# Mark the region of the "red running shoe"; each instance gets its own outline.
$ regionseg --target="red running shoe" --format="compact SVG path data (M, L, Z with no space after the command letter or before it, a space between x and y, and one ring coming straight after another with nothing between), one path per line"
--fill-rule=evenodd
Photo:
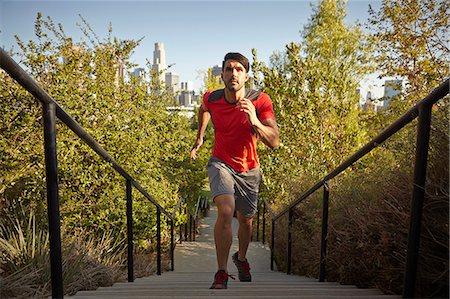
M238 276L240 281L243 282L251 282L250 266L247 260L247 259L244 261L240 261L238 258L238 253L237 251L234 255L233 253L232 259L238 270L239 274Z
M229 275L226 271L222 270L218 270L215 275L213 284L211 285L210 289L227 289L227 286L228 278L232 278L234 280L235 278L231 275Z

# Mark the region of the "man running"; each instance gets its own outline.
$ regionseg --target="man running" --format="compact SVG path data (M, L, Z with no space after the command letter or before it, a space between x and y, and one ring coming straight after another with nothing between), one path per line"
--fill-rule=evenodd
M249 78L249 71L250 67L248 59L240 53L230 52L225 55L222 65L221 77L225 85L224 89L206 92L198 112L198 129L197 138L190 154L191 159L196 159L196 154L203 143L203 138L208 123L211 118L214 126L214 146L208 165L208 173L211 192L215 203L218 209L218 215L214 229L214 235L218 268L211 289L226 289L229 276L227 268L228 257L232 241L232 220L235 209L239 224L238 235L239 244L238 251L232 255L232 259L238 269L240 281L251 281L250 266L246 258L247 251L252 233L252 219L257 210L258 194L261 177L257 153L257 139L261 141L270 148L276 148L279 144L279 133L274 114L271 100L268 95L259 91L245 88L245 83Z

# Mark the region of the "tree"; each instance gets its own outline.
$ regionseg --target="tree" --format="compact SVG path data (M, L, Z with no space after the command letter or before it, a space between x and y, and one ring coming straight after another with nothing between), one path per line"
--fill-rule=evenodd
M345 24L344 19L346 15L344 0L322 0L314 10L312 16L302 32L303 40L299 43L292 43L286 46L286 53L275 53L271 58L272 66L266 66L258 62L254 52L254 71L262 73L262 78L256 80L272 98L283 145L280 150L273 152L264 151L262 157L266 160L262 164L266 179L266 187L274 191L271 195L277 197L285 192L282 188L286 187L286 182L291 180L298 190L298 181L302 182L304 192L308 186L304 186L305 182L311 183L319 179L340 163L363 143L367 135L364 125L360 120L359 97L356 91L360 81L371 69L370 56L370 47L362 30L357 26ZM292 193L298 194L299 190ZM264 165L269 165L270 169Z
M376 58L381 68L382 76L393 76L406 79L407 83L404 103L393 103L397 110L402 110L409 107L428 93L448 76L449 50L449 18L448 13L450 6L449 1L423 0L392 0L383 1L380 10L377 12L370 8L370 17L368 27L373 33L372 40L377 48Z
M390 113L379 116L387 124L428 94L448 77L449 53L449 18L448 13L450 6L449 1L419 0L384 0L379 11L369 10L371 16L368 26L373 32L372 40L376 47L376 57L382 72L381 76L394 76L406 80L406 87L399 96L391 100ZM421 240L416 292L416 297L448 297L449 293L448 259L449 187L449 107L448 96L439 102L433 108L430 137L430 145L427 172L427 179L424 203ZM415 149L417 127L413 124L400 131L391 143L390 151L403 175L411 181L414 166L411 156ZM402 195L394 199L406 203L408 213L411 194L410 186L397 185L390 190L401 190Z
M208 90L214 90L224 88L224 85L222 81L221 83L221 78L217 76L213 76L212 72L212 68L208 68L208 70L202 74L201 75L203 78L203 88L201 92L202 93Z
M189 186L191 181L202 180L206 175L194 168L185 175L172 176L179 171L180 165L189 163L190 140L194 140L195 132L191 130L189 119L166 113L166 103L171 103L171 95L147 92L158 88L150 83L128 80L127 70L134 66L130 61L130 56L141 40L121 40L112 36L111 25L106 39L100 40L83 18L80 27L88 41L74 42L72 38L66 36L61 24L55 25L49 16L45 20L39 12L35 24L36 39L26 43L16 37L22 52L19 57L27 70L46 91L124 167L161 205L170 211L180 196L187 192L200 193L199 182ZM21 207L35 211L42 227L46 228L45 189L41 107L34 98L2 71L0 77L2 84L0 112L5 116L0 120L1 136L0 148L2 181L0 218L7 223L7 218L19 216ZM113 231L117 240L125 237L125 181L65 126L57 122L58 158L62 225L64 230L71 233L83 229L100 235L108 231ZM151 204L137 192L133 192L134 196L136 239L142 244L154 237L155 214Z

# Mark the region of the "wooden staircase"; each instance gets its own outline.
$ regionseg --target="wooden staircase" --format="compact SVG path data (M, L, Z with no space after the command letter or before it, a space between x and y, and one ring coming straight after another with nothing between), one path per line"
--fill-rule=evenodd
M349 285L343 285L333 282L318 282L317 279L286 274L281 272L270 271L270 250L263 245L255 242L251 242L247 257L251 266L252 282L239 282L236 269L230 257L228 267L229 273L236 276L236 280L229 279L227 290L209 290L216 269L215 252L213 237L213 228L217 213L214 207L210 210L209 217L203 218L200 228L200 234L195 242L185 242L178 244L175 253L175 271L138 279L131 283L125 282L117 283L110 287L103 287L93 291L81 291L71 298L187 298L314 298L381 298L400 298L400 296L385 295L378 289L362 289ZM237 249L237 240L235 236L230 255ZM233 221L233 232L237 233L237 221Z

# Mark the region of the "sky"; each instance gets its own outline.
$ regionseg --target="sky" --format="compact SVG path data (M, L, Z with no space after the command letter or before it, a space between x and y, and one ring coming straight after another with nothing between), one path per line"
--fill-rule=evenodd
M181 82L191 81L195 90L199 90L202 86L200 73L215 65L220 65L225 54L232 51L240 52L252 60L251 48L256 48L259 60L267 63L271 54L275 51L282 51L288 43L301 41L301 32L311 16L312 10L311 5L317 5L318 1L293 0L287 1L264 1L260 0L244 1L144 1L79 1L42 1L0 0L0 45L6 50L19 50L14 35L19 36L24 42L34 38L34 24L38 12L42 12L44 17L50 16L55 24L61 23L67 35L78 41L83 34L77 25L82 23L80 15L89 23L95 33L102 39L107 36L110 22L112 25L113 35L120 39L143 39L132 55L131 61L142 67L146 66L146 59L153 60L154 43L163 41L166 52L166 64L174 64L169 70L178 74ZM381 6L381 0L348 0L347 5L347 14L346 22L351 23L358 21L362 24L367 23L369 3L375 10Z

